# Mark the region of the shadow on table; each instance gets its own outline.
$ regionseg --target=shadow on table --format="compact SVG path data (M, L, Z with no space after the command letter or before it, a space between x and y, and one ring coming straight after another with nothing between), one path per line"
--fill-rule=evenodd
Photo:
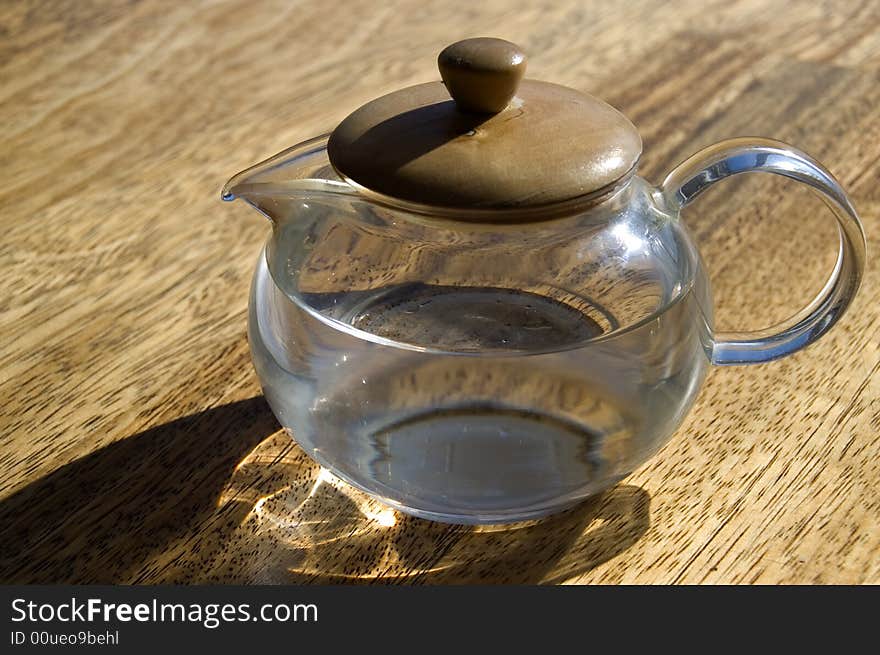
M261 444L239 464L224 494L224 507L239 506L235 514L243 517L238 526L212 554L205 552L200 564L185 567L204 571L203 582L309 583L332 584L345 583L458 584L479 583L558 583L586 572L629 549L644 534L650 523L650 495L638 486L621 484L568 510L541 520L498 526L455 526L418 519L392 510L345 483L314 463L297 447L288 447L283 457L275 435Z
M328 584L354 583L445 584L553 584L572 579L623 553L643 535L649 524L649 496L643 489L629 485L621 485L572 509L538 521L504 526L453 526L434 523L386 510L380 514L364 515L361 501L347 506L340 499L334 504L343 510L330 521L333 527L316 522L299 523L287 520L284 514L261 518L261 543L265 549L271 544L272 555L261 559L261 563L250 571L250 580L263 583Z
M214 514L218 497L239 461L279 427L262 396L217 407L164 424L115 442L66 465L0 501L0 583L67 583L128 582L131 572L181 539Z
M621 484L602 495L547 519L505 526L453 526L421 520L392 511L335 478L308 458L280 429L262 396L218 407L150 429L96 451L23 488L0 503L0 583L191 582L242 583L553 583L570 579L624 552L643 535L649 524L650 497L642 488Z

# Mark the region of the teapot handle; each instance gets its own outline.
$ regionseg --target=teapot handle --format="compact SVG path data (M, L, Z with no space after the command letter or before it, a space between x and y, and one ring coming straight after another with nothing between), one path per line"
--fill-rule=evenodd
M802 182L816 191L835 216L839 226L840 246L836 263L827 282L816 298L806 307L788 320L769 328L747 332L716 333L710 358L714 364L724 365L765 362L788 355L812 343L831 328L843 314L855 296L862 277L866 255L865 235L859 217L840 185L824 167L807 155L782 142L761 138L736 138L717 143L698 152L679 165L666 177L660 189L667 206L676 212L688 204L701 192L716 182L732 175L748 172L769 172Z

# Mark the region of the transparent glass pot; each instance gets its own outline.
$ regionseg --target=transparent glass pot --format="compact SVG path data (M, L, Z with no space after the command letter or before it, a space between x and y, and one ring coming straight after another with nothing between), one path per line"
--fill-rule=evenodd
M315 460L346 481L401 511L435 520L466 523L508 522L534 518L561 509L611 486L644 462L670 438L695 400L709 366L762 362L789 355L816 340L838 320L858 289L865 258L865 241L859 219L840 186L820 164L783 143L762 139L734 139L710 147L677 166L658 189L632 173L601 195L534 209L443 209L381 196L340 177L329 163L326 136L295 147L232 178L224 190L225 200L241 197L271 219L273 231L258 259L250 296L249 335L255 367L268 401L281 423ZM807 184L821 195L839 225L841 251L822 293L787 323L751 333L716 333L713 328L712 299L705 268L678 212L704 189L727 176L754 171L779 174Z

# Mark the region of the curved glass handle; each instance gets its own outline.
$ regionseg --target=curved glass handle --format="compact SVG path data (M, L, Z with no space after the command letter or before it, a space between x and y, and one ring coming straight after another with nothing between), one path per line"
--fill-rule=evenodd
M675 168L662 183L661 191L668 207L676 211L688 204L702 191L717 181L738 173L753 172L767 172L784 176L806 184L819 194L838 222L841 246L836 263L827 282L819 294L809 305L787 321L762 330L737 333L719 333L714 336L711 362L721 365L764 362L788 355L810 344L831 328L842 315L856 294L863 273L866 251L864 231L855 210L840 185L824 167L807 155L779 141L760 138L738 138L720 142L697 153Z

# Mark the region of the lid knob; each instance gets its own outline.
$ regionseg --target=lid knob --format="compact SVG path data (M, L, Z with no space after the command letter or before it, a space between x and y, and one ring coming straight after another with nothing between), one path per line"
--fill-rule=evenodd
M526 56L518 46L502 39L483 37L463 40L446 47L438 57L439 71L448 91L461 111L494 114L504 110L515 94L526 69Z

